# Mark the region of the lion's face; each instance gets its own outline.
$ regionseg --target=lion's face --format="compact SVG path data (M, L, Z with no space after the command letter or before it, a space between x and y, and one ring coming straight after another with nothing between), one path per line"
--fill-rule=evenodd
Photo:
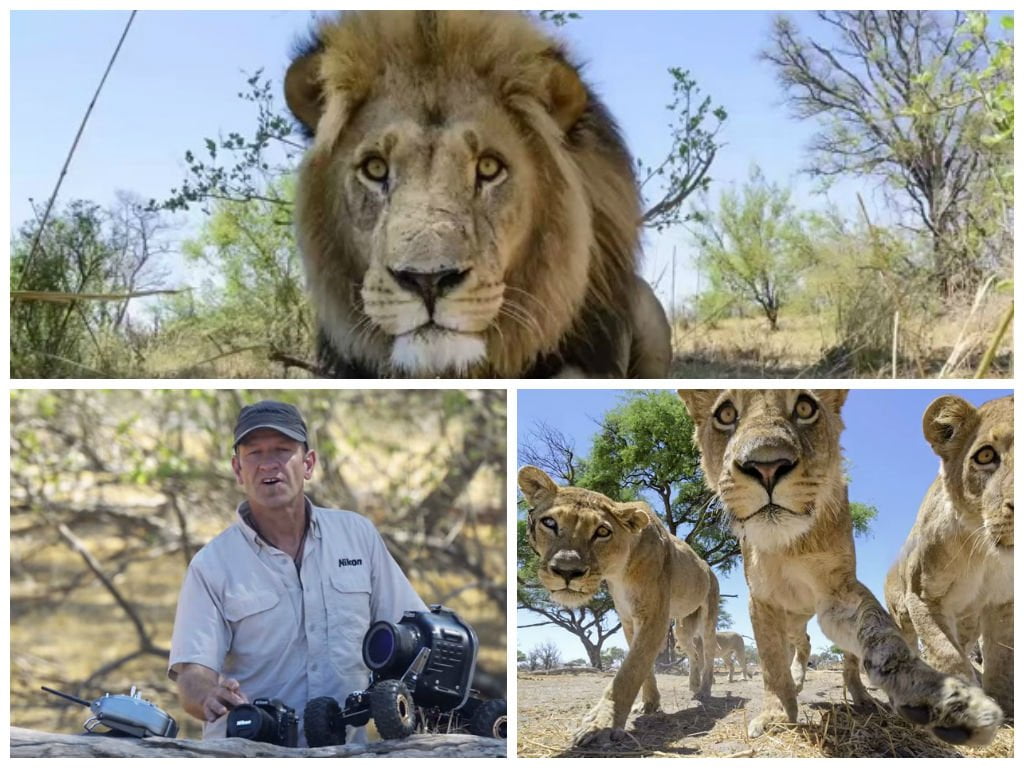
M579 161L567 155L567 136L588 106L588 94L577 74L545 36L520 14L397 13L348 13L318 30L318 46L292 64L285 82L289 106L315 137L300 169L296 202L297 234L320 323L335 348L399 374L412 375L517 375L540 354L555 351L588 297L594 239L591 209Z
M531 506L528 519L529 543L539 557L538 578L555 601L569 607L580 607L592 599L605 578L615 575L625 566L631 547L641 531L651 520L643 503L617 503L601 494L579 488L557 486L542 470L528 465L519 471L519 485Z
M1013 396L991 401L976 409L966 401L956 396L946 395L930 404L923 418L924 435L942 462L942 482L962 522L985 533L974 540L979 547L984 541L1001 553L1013 553Z
M353 244L365 263L359 294L368 323L394 341L390 360L396 368L411 373L465 372L485 357L489 329L496 324L504 304L507 278L530 230L537 186L527 148L500 108L484 94L463 94L442 108L446 118L442 125L426 125L428 108L414 96L386 95L364 108L348 127L328 159L328 189L337 190L339 215L350 221ZM511 302L504 312L515 313Z
M696 439L701 452L701 462L709 485L718 493L728 511L736 537L765 550L782 549L808 531L819 514L831 514L842 482L839 437L842 427L840 412L846 391L776 390L763 391L743 390L679 390L696 425Z

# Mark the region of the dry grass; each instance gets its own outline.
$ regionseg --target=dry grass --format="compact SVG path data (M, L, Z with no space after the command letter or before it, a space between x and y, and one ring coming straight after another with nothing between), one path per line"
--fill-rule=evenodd
M855 363L860 351L843 348L825 316L782 314L777 331L771 331L762 317L728 318L712 325L677 322L673 328L674 358L670 375L683 378L748 378L841 377L888 378L892 376L888 353L881 354L875 364ZM968 297L947 306L938 317L904 317L900 320L898 377L938 377L948 361L951 365L941 374L948 377L971 377L1010 302L1009 296L991 296L974 314ZM1002 341L995 363L987 378L1012 377L1013 335L1010 331Z
M717 676L710 701L704 707L690 700L685 678L658 674L664 711L649 715L631 715L625 739L604 749L571 749L569 736L611 678L600 674L543 678L524 673L519 676L519 719L517 751L520 757L962 757L1013 757L1013 729L1003 726L992 743L982 748L957 748L944 743L897 717L882 705L870 713L858 712L843 700L840 671L809 672L808 683L800 697L800 724L774 726L756 740L746 735L747 722L760 708L762 682L759 676L749 681L730 684L722 673Z

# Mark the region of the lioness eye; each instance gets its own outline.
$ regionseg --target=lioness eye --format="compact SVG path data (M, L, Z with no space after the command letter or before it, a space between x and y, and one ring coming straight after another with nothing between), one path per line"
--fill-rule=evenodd
M548 516L540 519L541 524L546 527L554 531L557 531L557 523L552 517Z
M977 464L982 466L989 465L998 461L999 457L995 450L989 446L985 446L977 451L973 457L973 461Z
M798 398L794 407L794 414L798 419L807 420L814 418L818 411L818 406L811 398L805 395L800 395Z
M388 177L389 169L387 162L379 157L374 156L367 159L362 163L361 168L365 176L371 180L380 183L385 181Z
M503 163L495 157L487 155L480 158L477 164L477 176L480 181L492 181L497 178L504 168Z
M739 413L730 401L726 401L720 405L714 414L714 419L720 424L724 426L732 426L736 421Z
M606 526L602 525L596 530L594 536L600 538L606 538L611 536L612 532L610 528Z

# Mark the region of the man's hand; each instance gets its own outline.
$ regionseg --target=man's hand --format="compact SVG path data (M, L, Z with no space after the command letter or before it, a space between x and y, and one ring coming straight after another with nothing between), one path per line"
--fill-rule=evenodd
M191 715L206 722L213 722L238 705L248 703L248 699L240 689L238 681L230 678L225 678L216 671L199 664L181 664L177 677L179 695L183 708Z
M204 719L208 722L212 722L225 714L231 709L241 704L248 703L248 699L241 691L237 679L219 677L217 686L211 690L204 699L202 703Z

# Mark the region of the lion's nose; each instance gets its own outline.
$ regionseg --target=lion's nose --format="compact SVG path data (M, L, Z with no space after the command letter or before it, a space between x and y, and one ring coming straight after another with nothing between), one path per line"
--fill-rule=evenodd
M436 300L463 282L470 271L469 269L461 270L453 268L449 268L428 272L421 272L409 270L397 270L389 268L390 274L401 287L420 296L425 304L428 312L432 317Z
M795 467L797 462L789 459L784 458L772 461L749 461L738 463L738 467L742 472L753 477L759 481L770 495L775 486L781 478Z
M588 569L579 565L566 565L562 566L556 565L551 565L550 570L564 579L567 585L571 583L574 579L583 577L588 573Z

